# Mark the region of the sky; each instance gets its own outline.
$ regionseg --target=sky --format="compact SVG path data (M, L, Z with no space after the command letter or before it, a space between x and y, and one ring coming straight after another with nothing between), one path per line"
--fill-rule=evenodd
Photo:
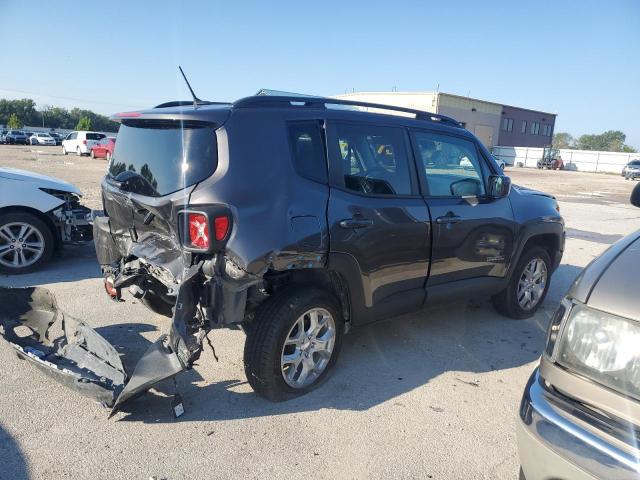
M230 101L253 94L261 88L331 96L349 91L423 91L440 91L557 113L556 132L565 131L575 136L619 129L627 134L627 142L640 150L640 1L438 1L259 1L129 1L89 2L0 0L0 98L32 98L40 105L88 108L103 114L152 106L170 100L190 98L176 65L183 66L197 95L205 100Z

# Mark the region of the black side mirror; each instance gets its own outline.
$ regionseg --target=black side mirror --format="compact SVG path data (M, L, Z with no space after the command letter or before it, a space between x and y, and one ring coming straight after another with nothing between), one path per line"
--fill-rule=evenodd
M638 183L633 190L630 197L630 203L636 207L640 207L640 183Z
M508 196L510 192L511 188L511 181L510 177L502 175L490 175L489 178L489 196L493 198L503 198Z

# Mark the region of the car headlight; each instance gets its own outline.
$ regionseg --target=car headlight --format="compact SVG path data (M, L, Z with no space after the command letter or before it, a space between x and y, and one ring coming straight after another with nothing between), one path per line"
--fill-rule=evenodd
M570 370L574 371L608 387L640 400L640 323L579 304L573 306L566 319L557 348L555 358L557 362Z

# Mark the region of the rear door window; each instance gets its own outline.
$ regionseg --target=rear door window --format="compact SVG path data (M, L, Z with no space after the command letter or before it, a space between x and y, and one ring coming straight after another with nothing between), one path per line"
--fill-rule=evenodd
M137 121L124 121L118 132L118 141L114 150L108 172L108 178L120 183L122 189L147 196L163 196L195 184L211 176L217 168L217 144L214 126L208 123L196 122L161 121Z
M102 138L106 138L104 134L92 133L87 133L86 135L86 139L89 140L101 140Z
M353 124L344 124L338 123L336 127L337 144L343 175L344 188L362 193L372 195L411 195L413 191L410 166L407 148L406 132L401 128Z

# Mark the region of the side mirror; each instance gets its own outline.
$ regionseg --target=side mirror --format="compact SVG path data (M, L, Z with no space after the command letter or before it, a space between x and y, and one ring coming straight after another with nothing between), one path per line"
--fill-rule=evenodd
M630 203L636 207L640 207L640 183L638 183L633 190L630 197Z
M510 177L502 175L490 175L489 178L489 196L493 198L503 198L508 196L510 192L511 188L511 181Z

